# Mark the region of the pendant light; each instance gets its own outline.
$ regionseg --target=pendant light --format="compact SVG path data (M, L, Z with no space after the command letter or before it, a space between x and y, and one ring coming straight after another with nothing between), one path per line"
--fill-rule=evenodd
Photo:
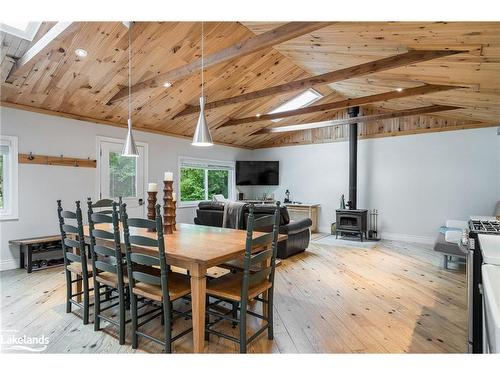
M138 150L133 137L132 130L132 121L131 98L131 36L132 22L124 23L126 26L128 23L128 37L129 41L128 52L128 86L129 90L128 101L128 129L126 139L122 151L121 156L130 157L139 157Z
M204 25L202 21L201 49L201 87L200 108L200 112L195 131L192 144L194 146L212 146L213 144L212 139L205 115L204 110L205 103L204 92Z

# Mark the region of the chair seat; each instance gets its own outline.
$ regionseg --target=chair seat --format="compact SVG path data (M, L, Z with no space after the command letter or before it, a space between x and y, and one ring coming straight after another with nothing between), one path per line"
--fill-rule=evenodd
M83 274L82 265L81 263L77 262L73 262L67 266L68 271L81 275ZM92 265L91 263L87 263L87 271L89 276L91 276L93 272Z
M240 273L235 274L230 274L220 278L211 281L207 283L207 288L206 293L209 295L230 300L237 301L241 301L241 292L243 279L243 275ZM272 284L267 279L250 287L248 294L248 299L251 300L272 287Z
M100 272L95 276L96 281L102 284L109 286L113 288L117 288L118 286L118 275L114 273L110 272ZM128 284L128 279L127 275L123 275L123 278L124 284Z
M191 290L190 285L189 279L185 276L177 273L171 272L169 275L168 284L169 282L169 296L172 301L189 294ZM160 302L163 300L162 291L161 286L142 282L137 282L132 290L134 294L138 295Z

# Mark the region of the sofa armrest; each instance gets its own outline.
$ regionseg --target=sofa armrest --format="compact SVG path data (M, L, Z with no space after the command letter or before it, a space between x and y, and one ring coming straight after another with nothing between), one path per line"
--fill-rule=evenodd
M285 225L281 225L279 229L279 233L289 235L298 233L303 231L311 227L312 225L312 220L308 218L303 219L295 221L291 221L289 224Z

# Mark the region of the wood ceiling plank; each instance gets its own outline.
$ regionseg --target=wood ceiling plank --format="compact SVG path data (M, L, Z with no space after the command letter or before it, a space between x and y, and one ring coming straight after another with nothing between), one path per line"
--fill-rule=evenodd
M300 80L247 93L233 97L211 102L205 105L206 110L243 102L250 100L254 100L274 95L278 95L303 89L302 90L357 77L408 65L452 55L463 52L464 51L444 50L413 50L406 53L393 56L353 66L343 69ZM177 114L174 118L181 117L199 111L199 106L192 106Z
M252 135L256 135L278 133L308 130L339 125L347 125L357 123L402 117L433 113L458 109L461 107L437 105L408 109L391 112L365 116L360 116L353 118L349 118L338 120L318 122L316 123L301 124L277 127L263 128L252 134Z
M28 72L33 66L37 60L38 57L49 52L57 42L62 40L70 34L78 30L79 24L72 22L59 22L48 30L46 34L41 37L38 41L17 60L7 77L6 82L11 83L17 78Z
M417 87L409 88L399 91L395 90L378 94L356 98L349 99L300 108L295 110L242 118L231 119L219 126L218 128L263 121L272 120L303 115L318 112L322 112L369 104L384 101L431 93L460 88L456 86L436 85L425 85Z
M214 65L248 55L283 42L325 27L332 24L332 22L291 22L262 34L255 36L209 55L204 58L204 67L208 68ZM177 81L197 72L201 69L201 58L195 61L179 67L165 73L159 74L153 78L134 84L131 88L132 95L140 91L161 86L166 82L172 82ZM128 97L128 88L124 87L107 103L111 104Z

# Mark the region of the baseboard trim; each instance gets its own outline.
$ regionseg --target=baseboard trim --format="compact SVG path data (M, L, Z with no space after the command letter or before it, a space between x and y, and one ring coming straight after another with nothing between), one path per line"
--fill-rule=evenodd
M390 240L408 242L412 242L424 244L429 244L429 245L433 244L435 239L433 237L421 236L406 234L392 233L385 232L381 233L381 238L386 240Z
M17 259L10 259L6 260L1 260L0 263L0 271L10 270L13 269L17 269L19 266L19 260Z

